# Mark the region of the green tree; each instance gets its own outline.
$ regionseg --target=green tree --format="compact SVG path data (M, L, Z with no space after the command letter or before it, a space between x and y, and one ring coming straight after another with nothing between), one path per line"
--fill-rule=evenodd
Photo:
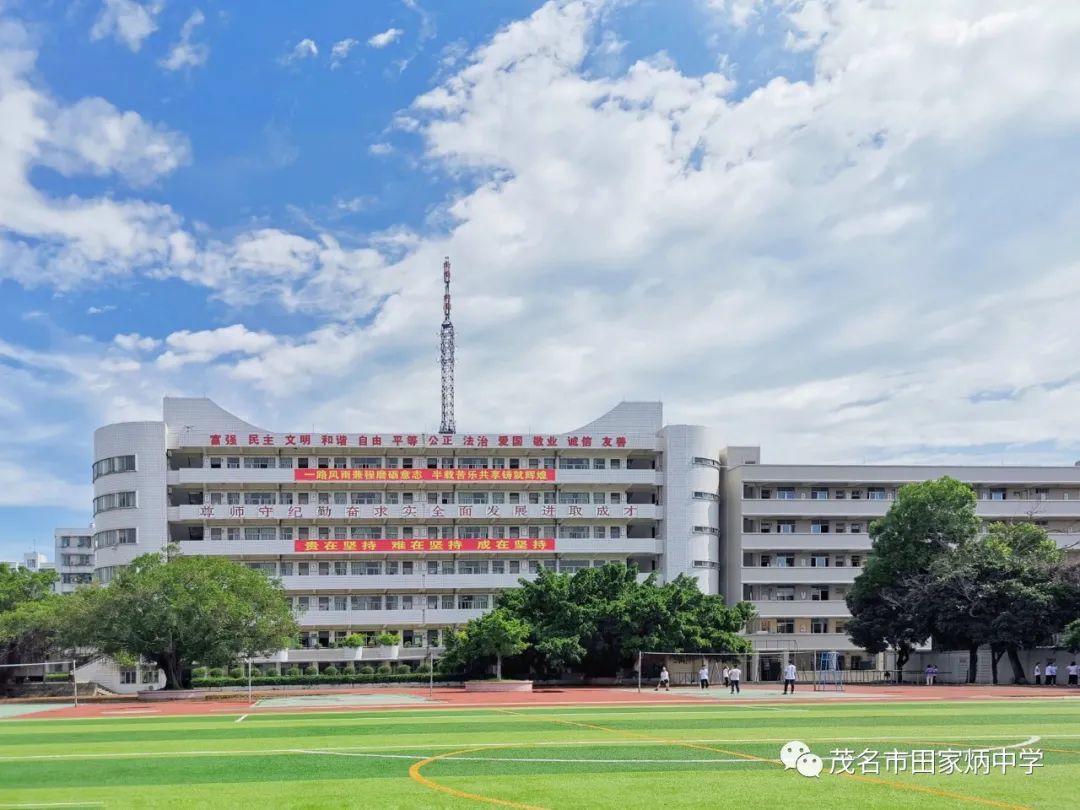
M131 655L155 662L166 673L166 690L189 687L193 662L210 666L226 666L238 659L271 652L288 646L298 629L280 584L267 578L264 574L224 558L154 553L141 556L120 571L107 587L81 589L69 598L65 616L72 641L110 655Z
M977 503L974 490L968 485L949 477L902 486L885 516L870 524L872 547L866 563L846 599L852 617L848 627L849 637L872 654L892 649L896 652L898 678L915 647L930 636L929 619L919 600L919 592L925 588L925 575L936 560L973 540L978 534L981 523L975 512Z
M1063 641L1064 646L1071 652L1075 652L1080 651L1080 617L1069 623L1065 629Z
M521 654L528 648L530 628L526 622L513 616L506 608L497 608L476 619L470 620L461 631L453 636L448 654L453 662L459 662L471 669L478 663L495 659L497 678L502 679L502 667L504 658Z
M54 571L33 571L0 563L0 664L32 663L45 660L58 644L62 625L61 612L62 598L51 591L57 576ZM4 667L0 669L0 686L12 679L18 668Z

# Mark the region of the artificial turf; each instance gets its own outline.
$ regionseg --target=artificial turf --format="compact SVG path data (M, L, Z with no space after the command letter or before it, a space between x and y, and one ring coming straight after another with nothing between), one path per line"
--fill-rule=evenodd
M550 808L668 808L730 806L753 808L1072 808L1080 778L1080 700L1045 700L769 705L699 705L585 708L441 709L252 714L237 722L237 716L0 720L0 807L83 806L87 807L464 808L496 805ZM1005 773L937 775L887 772L879 758L880 774L828 774L833 749L878 750L1009 748L1018 753L1023 742L1042 752L1042 765L1028 775L1019 767ZM778 764L781 745L800 739L826 761L820 778L807 778Z

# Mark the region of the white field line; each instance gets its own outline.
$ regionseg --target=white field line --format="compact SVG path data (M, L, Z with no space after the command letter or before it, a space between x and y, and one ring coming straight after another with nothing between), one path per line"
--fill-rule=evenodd
M619 745L741 744L785 743L791 740L789 735L784 737L746 739L716 738L676 739L652 741L640 739L620 740L602 738L582 740L531 742L524 740L482 743L463 741L450 744L423 744L424 748L436 750L451 750L456 748L525 747L529 748L598 745L610 746ZM283 749L257 749L153 751L99 753L82 753L0 756L0 762L13 762L43 760L65 760L211 756L231 755L281 755L298 753L298 748ZM980 740L1007 740L1011 735L1000 735L950 735L935 740L920 736L836 737L803 737L804 741L828 744L875 742L914 742L933 745L947 745L957 741ZM343 752L386 751L416 749L417 744L407 745L351 746L320 748L321 753ZM1079 739L1080 734L1045 734L1008 747L1020 747L1042 739Z
M238 723L240 723L250 715L244 714L240 716L233 722Z
M107 710L102 712L102 714L111 715L121 715L144 714L159 714L161 709L123 709L121 710Z
M441 761L513 762L518 763L576 763L599 764L645 764L666 763L681 764L704 763L731 763L774 764L766 760L749 760L737 758L662 759L604 759L535 757L529 758L448 756L442 757ZM295 753L318 755L328 755L350 757L400 759L422 760L429 758L430 755L383 754L346 752L327 750L316 750L296 749Z
M69 807L73 808L94 807L104 807L104 802L70 802L48 803L0 804L0 808L60 808Z

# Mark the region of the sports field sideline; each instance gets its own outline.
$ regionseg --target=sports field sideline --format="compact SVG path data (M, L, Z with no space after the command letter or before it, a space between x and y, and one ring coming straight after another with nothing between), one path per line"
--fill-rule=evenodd
M671 808L717 806L746 808L919 808L936 807L1073 808L1080 779L1080 700L1070 697L884 702L874 699L739 703L693 698L687 693L628 705L427 707L382 709L269 712L206 706L206 714L183 716L96 713L87 717L28 715L0 720L0 807L289 807L476 808L486 806L549 808ZM965 774L894 773L884 765L886 753L895 750L1042 752L1041 767ZM799 739L825 761L820 778L805 777L780 765L780 748ZM880 752L879 773L829 774L833 749Z

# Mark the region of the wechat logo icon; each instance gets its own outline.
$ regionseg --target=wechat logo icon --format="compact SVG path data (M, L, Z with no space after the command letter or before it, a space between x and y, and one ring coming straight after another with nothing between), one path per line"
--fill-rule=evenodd
M786 770L794 769L801 775L805 777L819 777L823 767L822 759L811 752L809 748L805 743L798 741L791 741L782 747L780 753L780 759Z

